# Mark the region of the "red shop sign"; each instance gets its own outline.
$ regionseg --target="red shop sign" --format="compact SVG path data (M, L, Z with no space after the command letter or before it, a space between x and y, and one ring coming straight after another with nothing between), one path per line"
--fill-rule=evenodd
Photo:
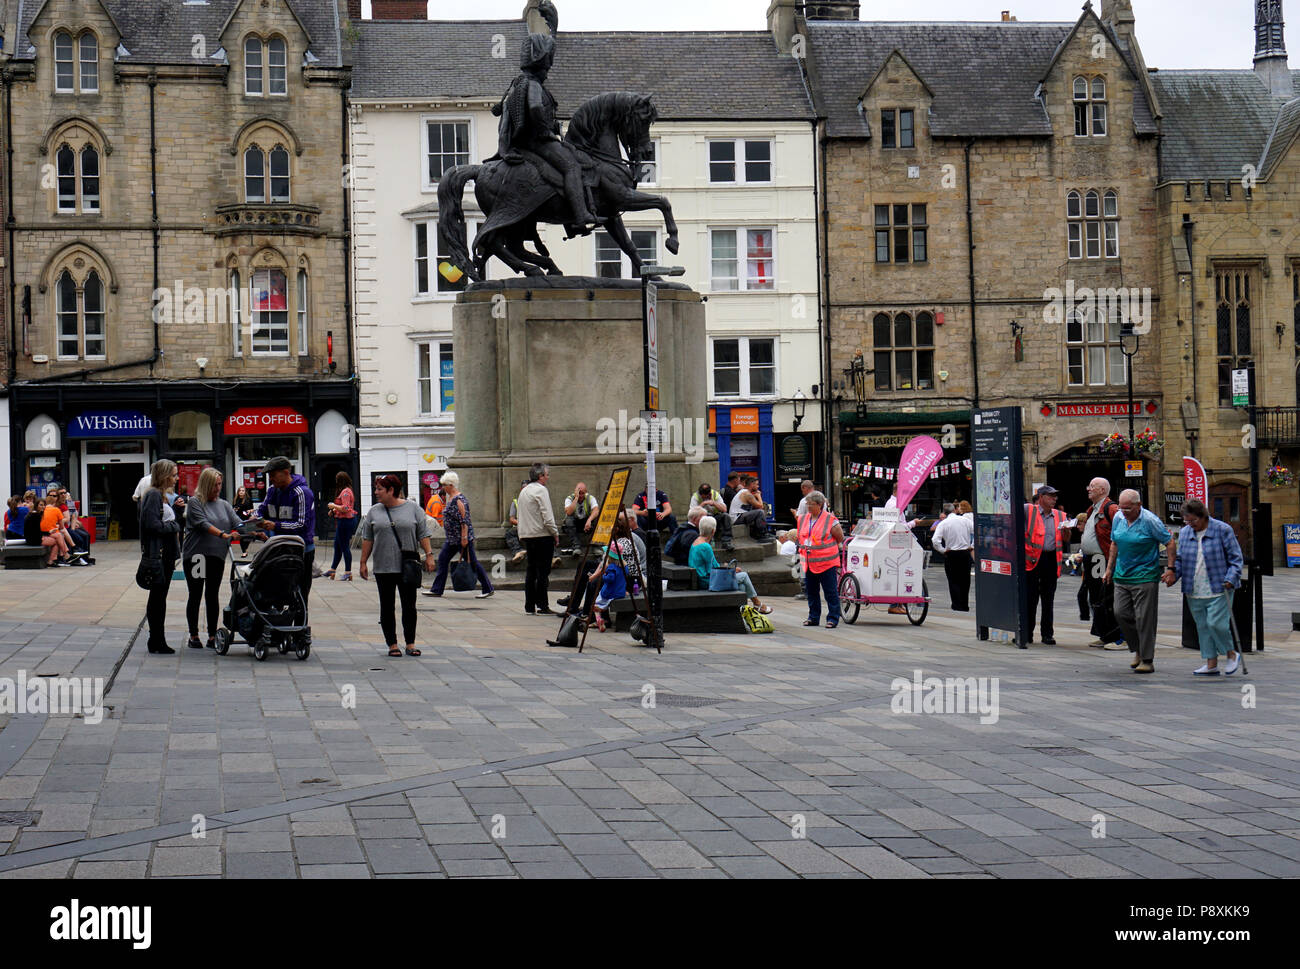
M306 418L294 409L287 407L270 407L268 408L242 408L227 416L224 425L224 432L226 436L289 434L307 434L308 426Z
M1062 417L1125 416L1129 413L1127 403L1079 404L1061 403L1056 406L1056 415ZM1135 401L1131 412L1135 415L1141 415L1143 403Z

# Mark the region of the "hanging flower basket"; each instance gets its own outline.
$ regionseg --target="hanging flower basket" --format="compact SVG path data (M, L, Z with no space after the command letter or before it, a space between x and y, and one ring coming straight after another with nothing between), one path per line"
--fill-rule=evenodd
M1278 488L1289 487L1295 484L1295 474L1287 468L1279 463L1274 463L1266 470L1266 477L1267 485L1271 488Z
M1099 449L1103 454L1124 455L1156 455L1164 449L1165 443L1148 426L1134 436L1131 449L1127 437L1119 432L1115 432L1109 435L1100 442Z
M849 474L843 476L840 480L840 484L843 489L847 491L853 491L857 490L863 486L864 480L861 476Z

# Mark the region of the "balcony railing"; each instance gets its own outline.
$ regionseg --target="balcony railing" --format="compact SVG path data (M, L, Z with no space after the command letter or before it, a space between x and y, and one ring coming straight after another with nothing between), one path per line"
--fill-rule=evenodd
M1258 440L1261 445L1273 447L1300 446L1300 407L1267 407L1258 409Z
M288 203L235 203L217 206L215 211L217 222L215 234L219 236L245 232L291 233L318 236L326 234L320 223L321 209L316 206Z

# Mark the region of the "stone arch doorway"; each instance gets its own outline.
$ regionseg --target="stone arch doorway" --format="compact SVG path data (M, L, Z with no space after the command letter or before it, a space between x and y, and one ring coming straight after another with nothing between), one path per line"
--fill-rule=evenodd
M1094 477L1105 477L1111 483L1111 497L1115 498L1126 487L1135 486L1127 483L1124 474L1124 462L1122 457L1100 453L1096 443L1081 443L1061 451L1046 463L1046 483L1057 489L1059 493L1057 507L1072 515L1088 508L1087 486Z

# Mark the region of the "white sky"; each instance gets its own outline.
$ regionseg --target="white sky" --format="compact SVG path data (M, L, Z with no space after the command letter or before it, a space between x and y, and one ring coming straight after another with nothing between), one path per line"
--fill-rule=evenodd
M1133 0L1137 31L1148 66L1166 69L1211 68L1249 69L1252 65L1254 3L1250 0L1231 0L1215 3L1205 0ZM768 0L654 0L650 4L629 0L556 0L562 29L595 30L619 30L764 29ZM922 8L928 21L999 21L1001 9L1009 9L1020 21L1073 21L1081 14L1082 0L932 0L922 6L914 0L862 0L862 19L885 20L912 20ZM468 19L467 6L475 19L508 19L520 17L526 0L429 0L430 16L446 20ZM1300 52L1300 35L1293 33L1289 39ZM1094 9L1104 10L1104 0L1095 0ZM363 10L369 14L369 0L363 0ZM1300 0L1291 0L1293 12Z

